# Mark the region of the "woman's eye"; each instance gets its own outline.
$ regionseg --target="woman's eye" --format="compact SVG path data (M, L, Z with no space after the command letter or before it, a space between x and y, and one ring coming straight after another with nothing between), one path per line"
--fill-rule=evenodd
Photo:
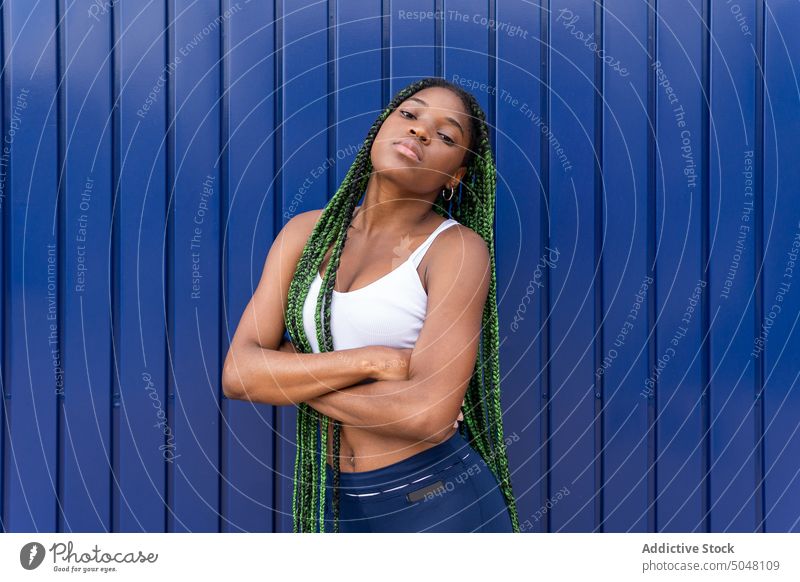
M453 144L455 143L453 139L449 138L450 137L444 134L439 134L443 139L446 143Z
M416 117L412 114L404 110L400 110L400 114L406 117L406 113L409 117L406 118L414 118Z

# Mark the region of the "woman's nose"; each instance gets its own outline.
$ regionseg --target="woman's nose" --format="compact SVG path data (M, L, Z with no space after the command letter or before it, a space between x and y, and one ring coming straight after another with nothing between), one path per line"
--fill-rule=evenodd
M419 137L423 143L427 138L425 133L424 130L416 129L411 128L411 133L415 135L415 137Z

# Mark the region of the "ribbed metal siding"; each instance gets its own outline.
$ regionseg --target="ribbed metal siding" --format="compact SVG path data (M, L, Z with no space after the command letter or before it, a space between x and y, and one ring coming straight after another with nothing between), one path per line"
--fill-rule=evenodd
M498 167L496 246L505 427L522 525L529 531L797 531L800 518L798 368L800 292L792 275L800 227L797 55L800 6L786 2L477 1L268 2L260 0L132 3L115 0L30 2L13 0L2 5L2 127L5 145L0 160L2 432L0 496L3 531L290 531L296 410L225 400L218 380L228 342L259 278L270 241L293 214L323 206L338 186L370 124L395 91L422 76L441 75L470 87L489 116Z

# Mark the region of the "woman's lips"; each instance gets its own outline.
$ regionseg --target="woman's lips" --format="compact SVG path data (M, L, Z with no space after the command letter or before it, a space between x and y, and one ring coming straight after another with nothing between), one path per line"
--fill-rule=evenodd
M410 148L406 146L401 143L397 143L393 145L401 154L414 160L415 161L420 161L416 153Z

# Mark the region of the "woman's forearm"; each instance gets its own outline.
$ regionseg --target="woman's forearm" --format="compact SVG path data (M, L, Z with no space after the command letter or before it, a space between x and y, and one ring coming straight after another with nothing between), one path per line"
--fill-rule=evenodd
M267 349L255 344L245 346L231 347L223 372L223 387L226 397L276 405L297 404L318 396L374 378L384 357L381 345L319 353L297 353L289 342L284 342L278 350Z
M365 383L321 395L310 399L307 404L323 414L339 421L344 425L362 428L387 436L424 441L437 442L451 423L437 432L428 426L429 411L412 381L406 380L394 380Z

